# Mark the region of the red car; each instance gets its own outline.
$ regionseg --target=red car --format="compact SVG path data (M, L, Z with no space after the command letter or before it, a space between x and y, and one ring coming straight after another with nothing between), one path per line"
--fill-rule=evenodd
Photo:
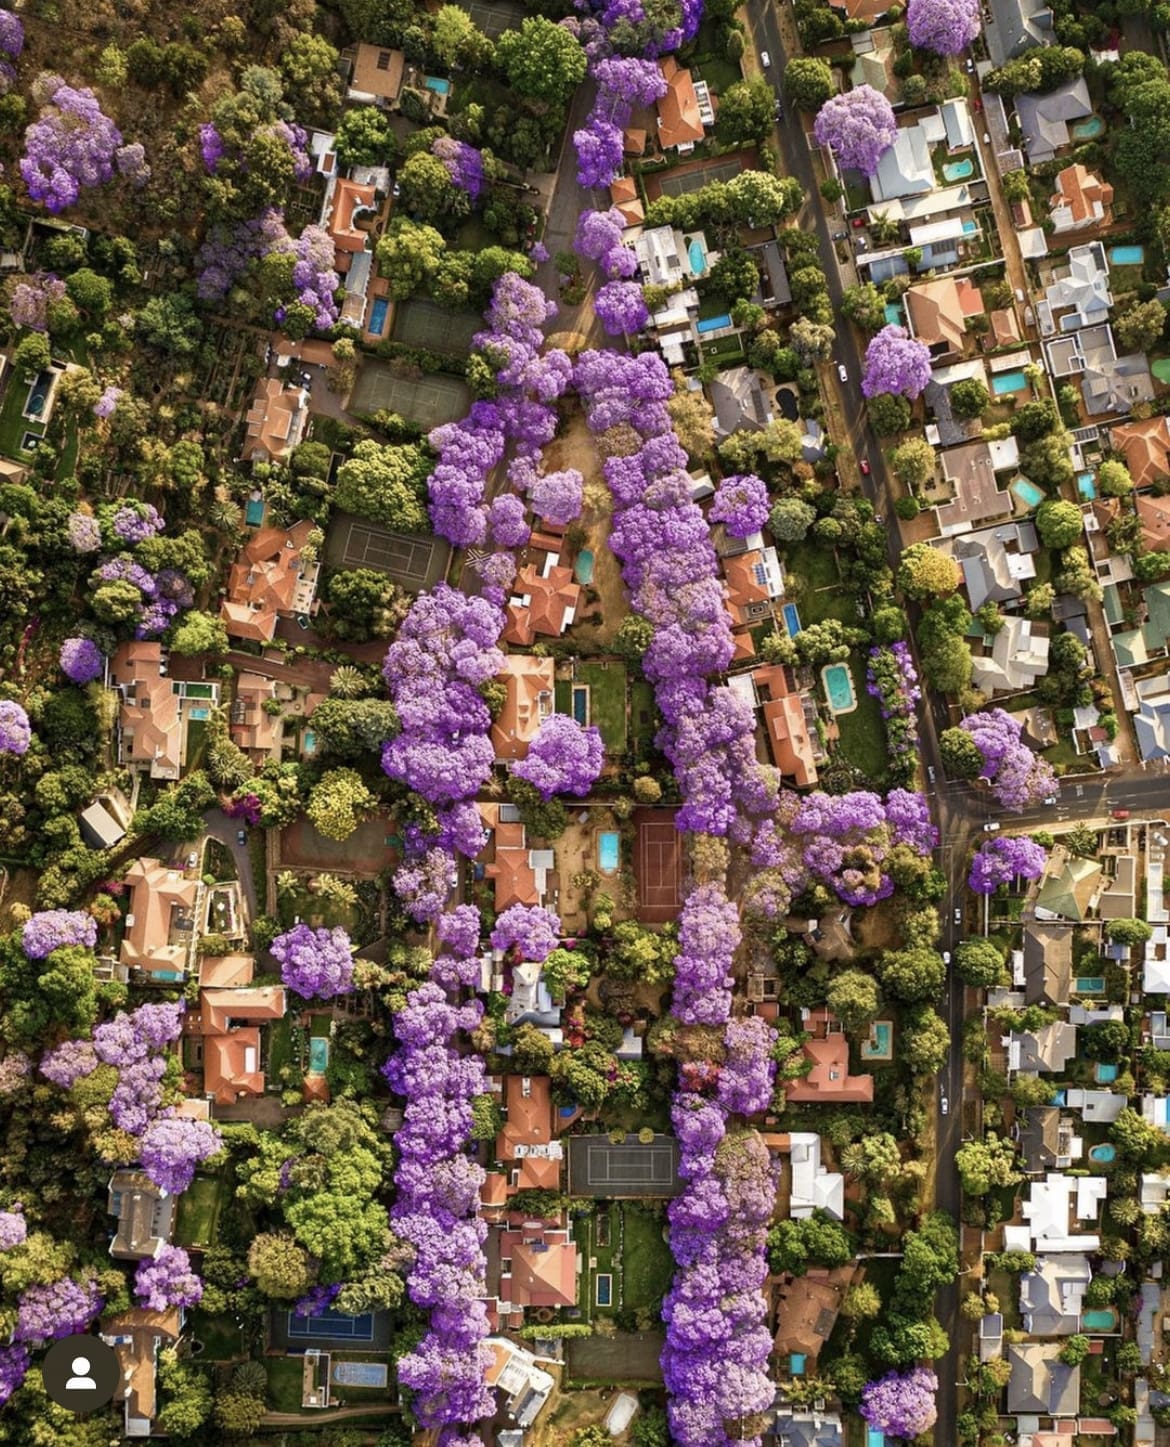
M862 215L854 217L851 224L854 229L861 229L866 223L866 218Z
M859 467L862 474L867 476L870 475L871 469L869 461L866 457L859 460Z
M1112 811L1112 819L1119 821L1123 821L1129 819L1131 810L1123 808L1119 808Z

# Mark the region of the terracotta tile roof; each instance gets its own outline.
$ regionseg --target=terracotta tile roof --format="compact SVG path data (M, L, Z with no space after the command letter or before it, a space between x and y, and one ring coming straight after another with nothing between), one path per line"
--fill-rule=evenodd
M520 646L528 646L540 635L556 637L561 635L573 620L580 602L581 588L575 581L569 568L554 564L545 577L530 564L521 569L514 587L516 597L527 595L528 603L510 601L507 607L508 620L503 636L507 642Z
M559 1189L564 1159L557 1156L528 1154L528 1148L548 1146L554 1139L554 1120L550 1080L543 1076L523 1077L510 1075L506 1085L506 1120L496 1142L497 1160L515 1163L520 1171L516 1186L508 1184L507 1194L526 1189Z
M491 737L496 758L514 760L524 758L544 716L553 711L553 696L555 685L555 660L524 654L512 654L507 657L504 672L496 677L504 682L506 693L504 706L491 728Z
M199 982L201 986L228 988L246 987L251 984L254 972L254 958L245 954L230 954L219 957L206 955L200 957Z
M131 891L129 915L130 919L121 946L121 962L147 970L172 970L186 968L192 935L184 931L176 943L170 943L172 920L176 911L192 911L196 900L197 880L185 878L181 871L168 867L156 859L147 857L135 861L127 871L126 879Z
M645 218L644 205L639 195L636 183L632 177L622 175L610 188L611 202L621 214L627 226L639 225Z
M1138 515L1142 528L1142 545L1144 551L1170 551L1170 498L1147 493L1138 495L1136 502Z
M276 698L276 681L246 671L237 677L231 731L234 742L247 752L261 755L260 763L274 754L278 759L283 732L283 721L279 715L273 716L265 711L263 703Z
M966 318L983 310L982 299L977 289L967 277L958 281L948 276L914 286L908 289L904 297L913 335L920 341L931 347L945 343L949 351L962 352L966 333Z
M1005 346L1022 341L1022 336L1018 319L1014 307L991 310L989 314L989 321L993 338L997 346Z
M274 636L278 617L298 611L298 599L304 606L306 587L310 600L312 589L308 576L302 581L301 552L316 524L304 519L290 529L263 526L243 547L229 574L227 597L221 606L221 617L230 635L269 643Z
M755 569L762 561L759 551L754 549L732 556L723 557L722 564L725 581L725 593L729 610L736 626L748 626L757 620L751 617L747 611L751 605L768 601L770 595L766 586L759 581Z
M186 1018L200 1022L198 1032L206 1036L227 1032L232 1020L266 1021L282 1019L286 1011L286 996L283 986L257 986L243 989L206 988L201 991L198 1011Z
M154 777L178 778L180 773L183 731L180 705L169 678L162 674L162 646L159 642L135 641L120 644L111 661L111 681L126 692L120 710L123 761L128 764L149 764Z
M801 786L814 784L817 780L815 753L800 696L789 689L787 676L782 666L773 665L754 669L752 676L761 699L764 722L773 761L783 774L789 775Z
M659 68L667 85L667 90L657 103L658 134L660 147L668 149L702 140L705 134L691 71L680 66L672 55L659 61Z
M849 19L856 20L872 21L884 15L889 7L885 0L834 0L833 8L843 10Z
M261 1040L258 1026L233 1024L240 1020L263 1022L283 1018L286 1006L284 987L270 986L245 989L202 989L198 1010L188 1014L184 1021L184 1033L203 1037L204 1089L220 1104L234 1104L240 1095L261 1095L265 1087L264 1072L260 1069Z
M500 1255L512 1261L511 1281L501 1281L500 1297L517 1306L526 1307L573 1305L576 1300L576 1247L564 1231L545 1230L537 1239L529 1239L529 1233L521 1231L501 1232Z
M1170 422L1164 415L1141 421L1128 423L1111 429L1110 437L1113 448L1122 453L1136 487L1148 486L1158 478L1170 475Z
M374 185L361 185L351 180L339 179L335 184L327 225L328 232L337 250L350 253L365 251L369 237L367 232L359 229L355 224L355 213L364 210L373 210L376 200L376 191Z
M841 1033L807 1041L803 1047L805 1054L814 1064L810 1074L785 1084L786 1099L794 1103L833 1101L845 1103L872 1102L874 1091L873 1075L849 1076L849 1046L846 1036Z
M647 139L647 132L645 128L628 127L623 130L623 153L629 155L641 155L645 152Z
M835 1325L845 1293L854 1278L856 1268L851 1265L840 1269L812 1268L804 1276L795 1278L786 1274L777 1284L775 1297L776 1325L774 1348L779 1357L784 1358L794 1353L801 1354L814 1361Z
M258 381L252 404L246 416L246 435L243 456L245 460L283 461L302 438L307 415L300 389L286 386L279 378L265 377Z
M1081 164L1077 163L1060 170L1055 179L1056 188L1049 204L1058 230L1069 230L1101 224L1106 225L1112 221L1111 206L1115 192L1110 184L1101 180Z

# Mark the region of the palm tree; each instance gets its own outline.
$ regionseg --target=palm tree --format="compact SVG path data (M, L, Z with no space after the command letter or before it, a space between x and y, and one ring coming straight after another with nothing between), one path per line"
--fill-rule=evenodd
M240 532L244 519L243 510L237 502L219 490L214 496L208 508L208 520L217 531L234 536Z
M369 691L366 677L363 671L354 665L340 665L332 674L330 680L330 692L337 697L343 699L357 699L363 697Z

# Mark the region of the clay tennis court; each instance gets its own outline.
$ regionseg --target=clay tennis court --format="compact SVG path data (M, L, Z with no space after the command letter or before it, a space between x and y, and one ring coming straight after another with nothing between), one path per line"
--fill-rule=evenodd
M674 823L675 810L640 810L634 812L633 821L637 830L634 864L638 893L638 919L644 923L657 924L667 923L676 917L680 908L683 860L681 836Z

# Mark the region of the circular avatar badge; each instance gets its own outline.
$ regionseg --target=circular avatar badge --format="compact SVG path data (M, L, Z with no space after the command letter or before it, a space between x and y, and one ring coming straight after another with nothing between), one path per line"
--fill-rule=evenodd
M98 1337L76 1334L57 1341L50 1348L42 1365L42 1373L46 1392L54 1402L65 1409L79 1413L89 1413L104 1407L112 1400L119 1381L120 1369L116 1352Z

